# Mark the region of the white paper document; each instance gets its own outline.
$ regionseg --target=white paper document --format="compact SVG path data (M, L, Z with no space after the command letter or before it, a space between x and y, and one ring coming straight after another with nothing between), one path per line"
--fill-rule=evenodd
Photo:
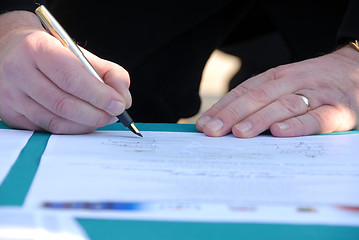
M144 140L127 131L100 131L86 135L51 135L36 176L25 202L27 208L39 208L51 211L67 212L78 216L135 219L202 221L263 222L273 222L319 224L359 225L359 159L358 155L359 135L355 134L341 135L322 135L292 138L277 138L270 136L260 136L249 139L240 139L230 135L218 138L211 138L199 133L155 132L143 132Z
M38 211L28 211L21 208L16 208L2 207L0 210L0 240L77 240L85 240L89 239L88 237L76 220L66 214L54 214Z
M33 133L33 131L18 130L6 129L0 129L0 186L3 181L7 175L9 171L15 162L21 151Z

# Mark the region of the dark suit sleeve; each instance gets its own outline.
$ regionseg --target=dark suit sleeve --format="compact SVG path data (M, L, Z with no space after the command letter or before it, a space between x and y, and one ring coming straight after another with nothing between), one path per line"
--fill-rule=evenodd
M338 32L337 38L339 43L344 44L342 43L346 43L351 40L355 39L359 40L359 1L355 0L351 0L353 1L349 1L348 7L345 14Z
M44 4L47 2L44 0L1 0L0 3L0 13L4 13L9 11L18 10L25 10L33 12L39 5Z

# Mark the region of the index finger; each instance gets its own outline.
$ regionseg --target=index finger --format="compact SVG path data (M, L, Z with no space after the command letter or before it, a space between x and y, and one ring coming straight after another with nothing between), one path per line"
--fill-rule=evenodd
M81 63L70 50L63 46L58 40L47 34L49 36L41 40L41 45L35 46L33 53L36 67L56 85L62 90L91 104L98 108L103 110L112 115L119 115L123 111L126 101L118 92L111 87L99 81L86 70Z
M258 86L263 83L275 79L275 76L272 68L270 70L248 79L233 89L224 96L201 116L197 121L196 126L198 130L202 132L204 124L209 121L215 116L223 109L231 103L237 99Z
M279 79L265 81L232 101L212 116L210 120L203 124L203 132L209 136L222 136L228 134L231 130L233 126L263 108L270 104L283 95L297 91L301 86L303 84L295 84L288 78L284 77Z
M130 77L128 72L124 68L117 64L100 58L93 54L89 52L85 49L81 48L86 57L92 64L100 76L102 76L104 82L110 86L118 92L125 99L126 103L126 108L130 107L132 103L132 99L131 95L129 91L130 81Z

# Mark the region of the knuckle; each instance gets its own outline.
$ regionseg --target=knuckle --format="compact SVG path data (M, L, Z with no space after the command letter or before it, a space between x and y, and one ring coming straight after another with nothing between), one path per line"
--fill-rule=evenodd
M95 91L91 92L91 96L87 97L91 100L88 101L93 105L99 108L103 109L108 106L112 100L111 96L113 95L111 90L105 85L104 85L99 88L95 89Z
M19 45L19 49L24 55L29 57L29 59L42 59L47 57L48 55L48 49L51 45L48 40L49 39L42 36L42 34L46 34L41 32L42 33L35 32L37 33L31 33L27 35L21 40Z
M85 86L80 86L80 84L76 84L80 82L78 78L78 70L69 68L70 69L66 69L62 74L62 77L59 83L61 88L65 90L74 94L81 92L84 88L85 90Z
M41 44L37 43L37 39L44 39L42 38L37 38L38 33L30 33L23 37L8 49L5 53L2 58L1 69L2 74L12 76L10 77L17 76L21 76L24 71L24 60L32 61L33 57L37 57L39 54L43 54L41 50L43 48Z
M49 40L53 40L52 38L48 38L48 34L44 32L34 32L27 35L22 39L21 44L21 50L22 50L28 54L36 56L36 55L40 55L47 56L48 54L48 49L52 47L52 42Z
M319 129L320 132L323 127L323 122L324 124L325 120L321 115L314 111L310 111L308 114L309 120L308 122L310 122L314 130L315 129ZM301 126L302 124L304 129L305 126L305 123L303 122L301 122Z
M238 86L230 91L230 93L234 95L234 97L238 97L248 92L249 90L245 87L241 85Z
M322 121L323 119L320 114L317 113L313 111L311 113L310 111L309 117L314 121L312 122L318 123Z
M271 123L272 118L271 117L272 113L267 111L259 111L252 116L254 117L251 117L254 123L255 121L256 125L266 126L270 123Z
M26 111L26 117L36 125L41 126L42 119L43 117L41 113L41 112L36 109L34 110L32 110Z
M268 94L266 90L260 87L253 89L252 91L248 93L248 96L255 102L261 103L265 103L269 101L270 100L270 96Z
M20 41L19 46L20 50L25 53L28 54L32 54L34 50L35 46L35 43L33 35L35 34L28 34Z
M20 73L21 73L21 67L14 59L10 58L5 58L7 59L4 59L1 65L1 71L3 80L4 79L16 79L18 78Z
M42 127L46 130L52 133L59 134L61 134L65 132L65 128L66 128L63 123L63 121L60 117L55 115L50 118L48 122L44 121L43 112L39 109L34 109L26 111L26 118L30 120L31 122L37 126L41 126Z
M62 95L64 96L61 96L56 99L55 100L53 104L53 109L54 113L60 116L73 116L75 113L75 105L74 101L67 96L66 95Z
M221 114L223 115L223 119L227 119L232 122L233 121L239 120L241 118L240 115L241 115L235 108L231 107L228 107L224 109Z
M60 134L65 132L64 127L60 118L56 116L54 117L52 117L49 122L47 128L48 131L55 134Z
M277 67L269 69L263 73L264 77L269 80L274 80L279 79L282 74L282 70L283 70L282 66L277 66Z
M213 104L210 109L209 111L214 112L218 112L222 109L221 105L217 102L218 103Z
M294 98L297 96L286 96L277 100L279 101L279 102L283 108L285 110L292 114L298 114L300 111L301 113L302 106L301 108L301 103L300 103Z
M248 89L243 86L240 85L234 88L228 93L231 97L236 98L237 98L243 95L249 91Z
M295 129L297 133L298 132L304 133L305 132L307 128L303 119L299 118L294 118L290 120L292 124L291 124L293 129Z

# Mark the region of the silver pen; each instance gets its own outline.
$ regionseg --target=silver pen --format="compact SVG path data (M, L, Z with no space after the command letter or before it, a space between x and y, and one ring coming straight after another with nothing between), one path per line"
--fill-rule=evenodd
M41 21L44 26L49 32L52 35L56 38L66 47L80 60L83 65L89 72L91 74L104 84L104 82L97 72L84 55L78 46L67 33L47 9L45 6L41 5L35 11L36 15L40 18ZM137 128L128 113L125 110L121 115L117 116L117 117L124 126L128 128L134 133L139 136L143 137L141 133Z

